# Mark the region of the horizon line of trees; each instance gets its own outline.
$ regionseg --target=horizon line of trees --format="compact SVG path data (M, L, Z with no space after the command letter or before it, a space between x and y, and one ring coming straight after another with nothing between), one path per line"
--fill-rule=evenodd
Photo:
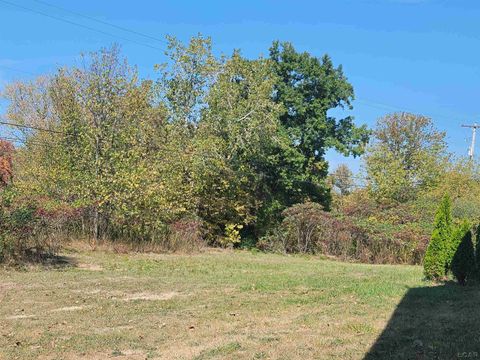
M101 239L157 244L163 250L195 247L204 242L216 246L253 246L274 251L322 253L365 262L400 263L421 263L432 231L435 205L446 191L453 195L452 211L456 220L480 218L478 202L470 194L480 194L478 166L472 162L455 159L447 152L444 133L436 129L430 118L405 112L389 114L379 119L374 129L356 126L351 116L337 118L330 115L332 109L351 109L355 91L339 66L335 67L328 54L319 59L306 52L299 52L288 42L273 42L267 58L245 59L237 49L230 57L213 55L211 39L198 35L185 44L170 36L166 62L154 65L157 79L142 79L115 46L82 56L78 66L59 68L54 74L7 85L1 95L9 102L5 117L9 122L22 125L14 133L25 144L15 149L7 142L0 140L0 257L40 250L44 244L53 249L67 237L88 237L96 243ZM344 165L330 173L325 154L331 148L347 156L363 156L365 188L354 188L352 172Z
M280 220L282 210L294 204L313 200L328 209L332 203L327 179L328 168L324 153L332 147L345 155L358 156L363 153L369 134L365 126L357 127L350 116L339 119L327 114L330 109L351 108L354 92L341 67L336 67L327 55L320 58L298 51L288 42L273 42L268 57L248 60L237 49L230 57L213 55L211 39L198 34L185 45L173 37L168 37L167 62L154 65L158 77L154 80L140 79L135 67L130 66L117 45L83 56L78 66L60 68L52 75L6 85L2 95L9 103L5 116L9 122L26 126L18 129L16 136L21 136L25 145L13 151L12 178L2 191L4 224L9 216L20 208L33 219L40 213L81 213L81 229L96 241L101 238L141 241L162 241L172 231L171 225L177 222L201 222L205 236L211 244L237 243L240 236L253 239L261 237Z

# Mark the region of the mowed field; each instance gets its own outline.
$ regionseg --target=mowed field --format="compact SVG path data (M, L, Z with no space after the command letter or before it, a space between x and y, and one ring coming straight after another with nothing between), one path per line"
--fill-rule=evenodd
M0 269L0 359L324 359L447 359L480 357L480 292L476 286L461 287L454 284L436 286L422 281L421 267L353 264L324 260L317 257L287 256L239 251L209 251L193 255L117 254L111 252L70 250L63 254L65 263L54 267L36 266L27 270Z

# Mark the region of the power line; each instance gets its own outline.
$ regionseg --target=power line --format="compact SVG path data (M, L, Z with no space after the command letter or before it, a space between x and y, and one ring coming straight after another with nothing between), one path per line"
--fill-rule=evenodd
M24 143L26 140L19 139L19 138L3 136L0 136L0 140L4 140L12 142L17 142Z
M127 32L153 40L168 44L168 42L163 39L159 38L128 28L124 27L102 20L74 11L70 10L48 2L39 0L33 0L36 2L50 7L55 8L68 13L99 23L105 25Z
M35 130L48 132L55 133L63 133L63 132L55 130L38 127L34 126L30 126L21 124L8 122L0 121L0 124L3 125L29 129Z
M30 75L36 76L39 74L35 74L35 73L23 70L8 66L2 65L0 65L0 68L6 69L12 71L18 72Z
M134 40L127 38L122 37L108 32L101 30L85 25L69 20L42 12L25 6L16 4L6 0L0 0L3 3L15 7L43 16L50 18L73 25L90 30L91 31L103 34L112 37L121 39L121 40L130 42L156 50L165 51L165 49L160 48L156 47Z
M355 99L356 101L364 104L368 106L376 108L381 110L385 110L404 111L412 113L420 113L417 111L412 110L414 109L408 109L408 108L391 105L390 105L383 103L376 102L369 100L359 98L361 99ZM447 115L432 113L430 113L425 115L429 116L451 120L452 117ZM464 115L460 115L460 117L464 118L468 118L469 116Z
M49 143L36 140L32 139L21 139L13 137L1 136L0 135L0 140L7 141L13 144L18 143L16 144L27 145L33 145L48 146L52 146L52 143Z

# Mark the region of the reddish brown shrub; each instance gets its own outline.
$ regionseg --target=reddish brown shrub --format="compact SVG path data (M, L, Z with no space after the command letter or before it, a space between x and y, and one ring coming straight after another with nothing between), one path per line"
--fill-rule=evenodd
M2 195L4 195L0 204L0 261L32 259L36 257L40 258L46 255L54 255L58 250L61 244L68 238L68 234L72 234L81 217L81 210L70 207L64 204L57 205L49 203L49 207L41 206L47 202L36 199L15 197L9 200L6 194L8 190L5 190Z
M14 149L13 145L9 142L4 140L0 140L0 187L4 187L8 185L13 177L12 162L13 153Z
M205 245L204 238L205 233L203 223L197 219L182 219L177 221L176 221L169 225L169 233L164 244L165 250L174 251L188 251L186 252L197 250Z

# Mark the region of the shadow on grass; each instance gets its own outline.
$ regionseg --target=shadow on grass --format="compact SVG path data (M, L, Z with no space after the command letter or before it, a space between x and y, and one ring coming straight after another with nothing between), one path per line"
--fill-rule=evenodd
M77 267L77 260L72 257L59 255L51 253L45 252L30 251L26 251L22 257L16 261L14 265L19 266L31 265L38 266L55 269L59 269L73 267Z
M392 359L455 359L466 358L480 359L480 286L471 285L463 287L453 283L447 283L441 286L410 288L397 307L384 330L363 360Z

